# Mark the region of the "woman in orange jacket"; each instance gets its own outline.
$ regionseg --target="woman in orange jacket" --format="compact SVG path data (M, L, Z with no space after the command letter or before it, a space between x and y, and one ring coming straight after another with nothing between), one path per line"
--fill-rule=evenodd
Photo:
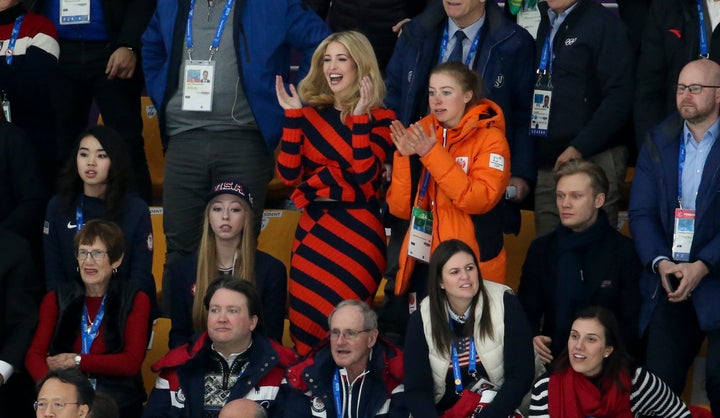
M399 218L411 220L411 227L406 235L400 253L399 268L395 285L395 294L416 293L410 297L410 311L427 293L427 264L420 260L431 253L441 242L450 239L458 239L469 244L479 261L482 278L504 284L506 263L499 206L510 177L510 151L505 135L505 121L500 107L493 102L481 97L481 83L478 75L460 63L448 62L437 66L431 72L429 86L429 115L406 129L397 119L391 126L391 136L397 148L394 157L391 186L388 191L387 200L390 212ZM410 173L412 155L417 155L423 168L415 195ZM428 231L427 235L412 233L424 228ZM432 217L431 225L425 219Z

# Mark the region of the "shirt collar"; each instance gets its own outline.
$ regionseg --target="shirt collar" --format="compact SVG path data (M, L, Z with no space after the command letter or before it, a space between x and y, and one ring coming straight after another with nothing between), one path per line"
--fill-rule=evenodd
M714 123L710 127L703 135L701 139L702 144L708 143L711 147L720 133L720 117L718 117ZM685 142L685 146L690 145L695 147L699 144L695 140L687 125L687 121L684 121L683 126L683 139Z
M549 7L547 11L550 22L552 26L555 26L556 22L559 24L563 22L568 15L578 6L578 2L576 2L564 11L558 14Z
M480 19L464 28L461 29L451 18L448 18L448 33L450 37L454 36L457 30L462 30L465 34L468 39L474 40L484 23L487 15L487 10Z

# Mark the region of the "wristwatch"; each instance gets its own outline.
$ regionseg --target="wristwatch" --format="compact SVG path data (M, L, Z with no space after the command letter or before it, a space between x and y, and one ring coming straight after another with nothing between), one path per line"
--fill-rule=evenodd
M75 362L75 366L79 367L81 362L81 357L80 355L76 355L74 358Z

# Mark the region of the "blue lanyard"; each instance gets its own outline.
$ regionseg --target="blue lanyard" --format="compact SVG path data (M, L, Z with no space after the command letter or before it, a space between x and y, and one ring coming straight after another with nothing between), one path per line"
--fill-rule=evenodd
M20 14L16 19L12 30L10 39L9 40L8 47L5 58L7 65L11 65L13 60L13 52L20 30L25 14Z
M537 72L543 74L545 74L549 72L552 73L552 68L553 64L551 56L552 54L552 43L550 37L552 31L552 27L548 27L549 30L546 37L543 47L538 69Z
M425 172L421 186L419 194L419 201L422 201L426 194L429 183L430 175L429 171L426 169L424 169ZM446 145L447 141L447 130L445 127L443 130L443 149Z
M470 68L470 66L479 46L479 41L482 29L482 26L478 31L474 39L470 49L465 60L465 65ZM443 62L443 58L447 50L447 46L449 39L448 27L446 24L443 34L438 62L441 63Z
M228 17L232 10L234 0L227 0L225 7L218 24L213 41L209 49L210 51L210 61L212 60L215 53L218 49L222 34L224 30ZM186 42L188 58L192 60L193 43L192 24L194 13L195 0L191 0L187 23L186 26Z
M80 231L84 223L83 213L84 199L85 198L81 197L80 202L76 207L76 234Z
M333 377L333 389L334 399L336 410L336 417L342 417L343 415L342 403L342 399L340 391L340 372L338 368Z
M699 24L699 31L700 53L700 57L705 59L709 58L708 45L705 31L704 14L702 5L701 0L696 0L698 10Z
M98 334L100 325L101 325L104 315L104 309L106 297L104 295L94 322L88 327L88 316L87 303L84 304L83 308L81 324L82 348L81 354L88 354L91 346Z
M681 133L678 166L678 200L679 208L681 209L683 208L682 201L682 178L685 160L686 158L686 154L685 139Z
M453 342L451 346L451 355L453 374L456 391L457 395L461 393L463 389L461 373L459 362L459 358L456 344ZM471 335L469 338L469 358L468 373L474 377L477 371L477 358L476 349L474 343L474 339ZM452 320L450 320L451 329L452 327Z

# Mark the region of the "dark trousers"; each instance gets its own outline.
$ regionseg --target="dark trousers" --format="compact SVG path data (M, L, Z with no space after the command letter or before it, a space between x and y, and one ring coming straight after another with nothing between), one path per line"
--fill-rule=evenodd
M126 141L132 164L134 178L137 192L147 203L151 204L152 187L144 149L144 142L142 134L143 125L140 101L143 84L140 60L138 60L133 78L108 80L105 70L108 59L114 51L106 42L61 41L59 66L53 88L53 100L56 113L56 123L58 139L58 154L63 165L71 155L74 144L78 137L88 126L88 115L94 99L97 104L103 117L103 123L117 130Z
M256 130L239 130L223 132L191 131L182 133L170 138L166 157L163 198L164 215L163 223L167 244L167 254L166 263L172 263L176 257L194 252L199 244L202 231L203 214L207 203L206 197L215 181L222 179L234 179L242 181L249 188L253 198L255 233L259 234L268 183L272 178L274 170L274 155L269 151L261 134ZM169 297L163 300L164 309L169 312ZM163 286L168 285L166 275L163 279Z
M700 328L692 301L673 303L669 302L666 296L662 295L651 319L648 329L647 368L667 383L670 388L679 396L682 392L686 382L687 374L698 352L703 341L707 337L708 343L705 387L712 411L714 416L720 417L720 330L704 332Z

